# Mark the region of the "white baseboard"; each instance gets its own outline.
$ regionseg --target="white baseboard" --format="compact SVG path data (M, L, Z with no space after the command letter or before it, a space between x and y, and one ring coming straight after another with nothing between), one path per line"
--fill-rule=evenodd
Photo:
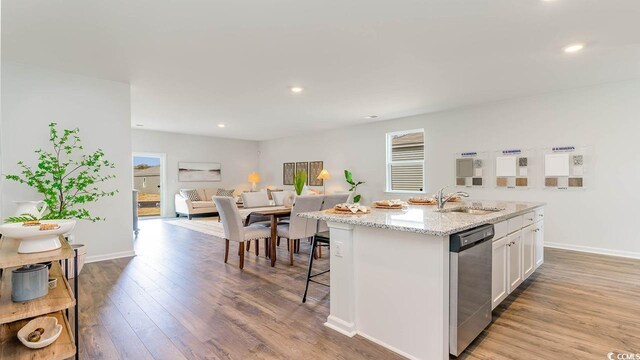
M627 258L640 259L640 252L633 252L607 249L568 244L556 243L545 242L545 247L576 251L597 254L613 256L623 257Z
M85 261L85 263L89 263L102 261L115 259L127 257L131 257L136 256L135 251L131 250L132 251L127 251L111 253L102 255L88 256Z
M355 328L355 324L352 322L346 322L343 320L331 315L329 315L326 322L324 324L325 326L330 328L349 337L353 337L356 333Z

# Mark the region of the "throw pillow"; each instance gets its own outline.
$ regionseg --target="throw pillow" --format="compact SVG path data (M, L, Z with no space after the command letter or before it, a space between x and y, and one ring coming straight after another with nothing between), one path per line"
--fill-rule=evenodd
M181 191L180 189L180 194L185 198L192 201L201 201L200 197L198 193L195 189L182 189Z
M234 189L228 190L222 189L218 189L216 195L216 196L233 197L235 196L233 194L235 190Z

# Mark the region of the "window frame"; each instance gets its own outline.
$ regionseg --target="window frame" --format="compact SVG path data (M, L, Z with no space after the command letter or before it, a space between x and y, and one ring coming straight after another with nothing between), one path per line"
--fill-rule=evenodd
M425 174L426 154L426 140L424 136L425 132L423 127L418 129L405 130L386 133L386 150L385 148L386 156L386 176L385 193L411 194L426 194L426 178ZM422 132L423 136L423 160L412 160L392 161L392 138L395 136L408 134ZM422 191L414 190L416 191L408 190L393 190L392 188L391 169L392 165L415 165L420 163L422 166Z

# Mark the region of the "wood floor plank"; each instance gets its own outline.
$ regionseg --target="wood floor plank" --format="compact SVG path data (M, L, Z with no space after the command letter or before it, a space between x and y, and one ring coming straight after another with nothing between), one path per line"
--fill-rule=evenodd
M246 254L244 270L238 269L237 249L231 249L229 263L223 261L224 243L222 239L167 224L160 220L141 221L141 233L135 244L138 257L87 264L80 277L80 320L82 331L80 351L84 358L103 359L402 359L398 355L358 336L349 338L323 326L329 311L329 288L312 284L307 304L301 303L308 258L308 244L302 241L300 253L294 254L294 266L289 266L286 246L279 246L277 267L271 268L265 256L256 257L252 251ZM492 323L459 358L466 359L510 359L605 358L609 351L640 352L640 332L636 331L640 318L640 261L546 248L544 265L494 311ZM319 269L328 267L328 256L313 264ZM328 275L320 279L328 282Z

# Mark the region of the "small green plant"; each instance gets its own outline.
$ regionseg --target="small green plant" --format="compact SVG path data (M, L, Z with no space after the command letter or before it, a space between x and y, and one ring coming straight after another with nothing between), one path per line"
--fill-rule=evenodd
M304 170L299 170L294 176L294 187L297 195L301 195L302 192L304 187L307 180L307 172Z
M50 141L54 151L47 151L40 149L35 151L38 157L38 163L35 169L21 161L17 163L21 169L20 175L5 175L6 179L30 186L44 196L43 201L48 205L48 211L41 219L86 219L94 222L105 219L91 215L83 205L97 201L101 198L115 195L118 190L106 191L100 190L99 185L104 182L113 179L116 175L102 174L105 169L112 169L116 166L111 162L104 159L104 153L101 149L89 154L76 154L83 150L77 128L71 130L65 129L59 134L56 123L51 123L49 127ZM5 219L9 222L22 222L28 220L37 220L26 214Z
M361 199L361 195L356 193L357 191L357 187L360 185L364 184L366 182L359 181L355 181L354 182L352 173L348 170L344 170L344 172L345 178L347 183L351 186L349 190L354 192L353 202L355 203L359 203Z

